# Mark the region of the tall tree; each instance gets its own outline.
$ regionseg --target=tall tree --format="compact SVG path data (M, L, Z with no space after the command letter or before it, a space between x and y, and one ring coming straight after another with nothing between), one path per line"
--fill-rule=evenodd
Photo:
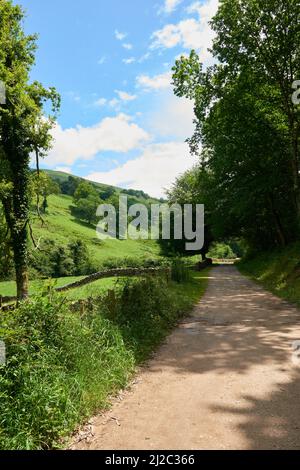
M36 41L36 36L25 35L22 25L24 13L20 6L14 6L11 0L0 0L0 81L4 82L7 103L0 105L0 163L1 167L0 182L6 189L0 192L7 225L10 233L12 247L14 255L18 299L25 299L28 295L28 250L29 196L28 192L30 155L34 153L38 157L43 155L49 148L51 140L49 132L54 123L54 116L59 107L59 97L54 88L45 88L38 82L30 83L29 73L35 61ZM46 116L44 110L44 103L49 100L53 103L53 116Z

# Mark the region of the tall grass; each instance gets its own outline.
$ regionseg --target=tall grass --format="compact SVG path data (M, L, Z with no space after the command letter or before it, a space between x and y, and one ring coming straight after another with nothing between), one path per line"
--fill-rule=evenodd
M68 435L82 422L98 410L108 406L110 395L125 387L134 372L136 365L144 361L182 315L186 313L199 298L205 289L206 277L203 273L194 273L192 280L180 284L168 281L164 277L126 280L116 289L111 290L101 297L92 301L87 311L71 311L69 306L59 294L36 297L24 303L14 312L2 313L0 317L0 339L5 341L7 349L7 364L0 367L0 449L51 449L62 445L62 438Z

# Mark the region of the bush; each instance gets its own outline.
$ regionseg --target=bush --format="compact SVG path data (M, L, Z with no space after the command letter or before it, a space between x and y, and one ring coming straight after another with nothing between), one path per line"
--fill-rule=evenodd
M52 292L45 297L38 296L21 304L18 310L0 315L0 338L5 341L7 349L7 364L0 367L0 449L49 449L63 444L61 440L86 418L107 405L109 395L125 387L137 364L146 359L181 315L187 311L201 294L199 282L174 286L162 277L134 280L124 280L121 285L93 302L86 311L71 312L61 296Z
M208 256L209 257L216 259L236 259L237 257L236 253L235 253L230 245L226 243L213 243L209 251Z

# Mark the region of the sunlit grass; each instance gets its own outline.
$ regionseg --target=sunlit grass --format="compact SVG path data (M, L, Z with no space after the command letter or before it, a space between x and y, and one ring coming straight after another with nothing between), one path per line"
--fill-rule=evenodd
M261 283L266 288L282 298L293 302L300 306L300 243L295 243L282 250L275 250L271 252L262 253L251 259L247 259L238 264L238 266L242 273L248 275L253 279Z

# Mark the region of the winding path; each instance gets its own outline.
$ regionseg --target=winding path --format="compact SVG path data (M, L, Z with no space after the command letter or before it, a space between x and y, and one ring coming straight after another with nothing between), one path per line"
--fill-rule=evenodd
M190 318L181 323L138 377L131 389L116 401L110 411L93 419L94 438L75 445L75 449L113 449L117 450L152 449L194 450L201 449L300 449L300 366L292 353L292 342L300 339L300 310L275 297L244 277L232 266L222 266L211 269L208 289L201 301L195 308Z

